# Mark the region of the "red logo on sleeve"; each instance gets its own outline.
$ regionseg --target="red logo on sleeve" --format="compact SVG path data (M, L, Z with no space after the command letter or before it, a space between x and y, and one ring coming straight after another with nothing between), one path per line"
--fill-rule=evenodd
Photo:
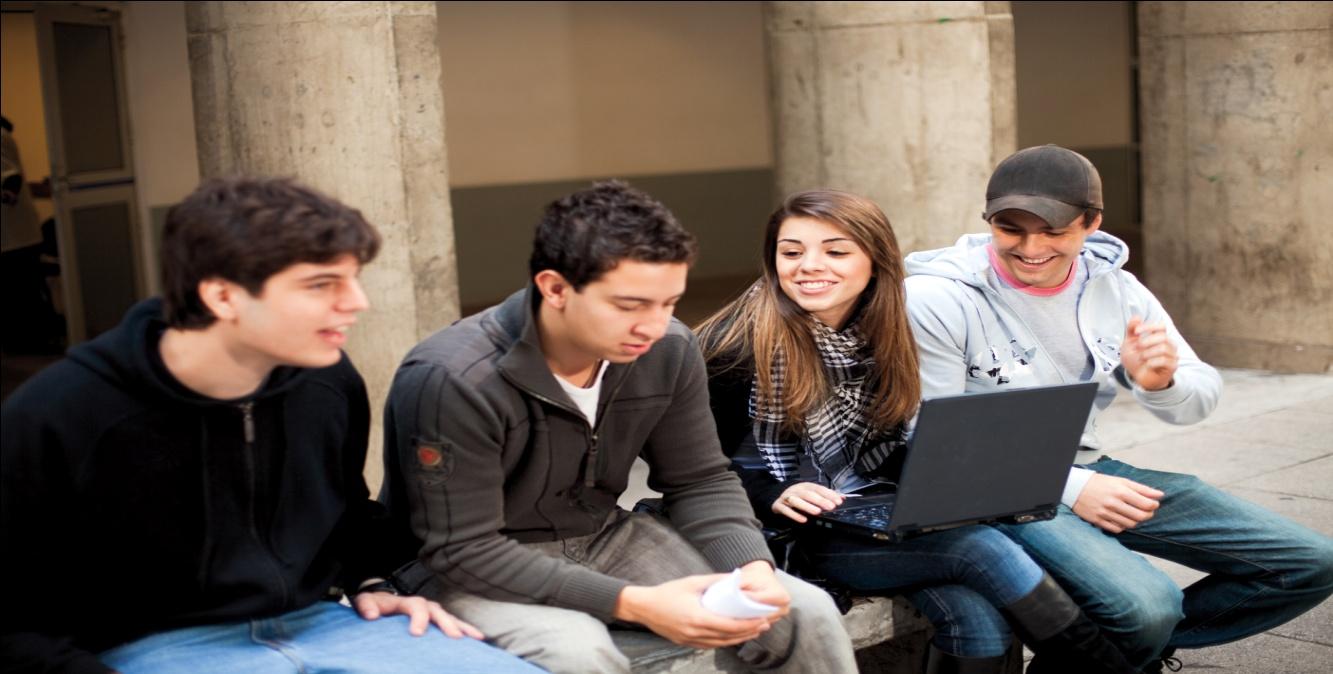
M444 456L439 448L427 446L419 446L417 450L418 459L421 466L428 469L440 469L444 461Z

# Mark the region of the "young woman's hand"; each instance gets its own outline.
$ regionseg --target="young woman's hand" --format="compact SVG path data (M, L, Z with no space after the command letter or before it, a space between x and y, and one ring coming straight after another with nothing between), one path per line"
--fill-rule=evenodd
M845 497L836 491L815 483L804 482L795 484L783 491L781 495L770 507L773 512L787 517L799 523L805 523L807 519L805 514L815 515L835 508L842 503Z

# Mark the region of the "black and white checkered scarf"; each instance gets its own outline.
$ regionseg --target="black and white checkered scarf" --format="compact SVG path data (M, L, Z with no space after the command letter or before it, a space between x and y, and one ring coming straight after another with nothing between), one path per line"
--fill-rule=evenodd
M759 410L757 377L752 384L749 405L756 445L770 472L780 481L798 477L803 453L816 469L821 483L836 490L850 490L871 482L866 476L882 465L891 454L906 442L902 426L887 432L877 431L868 424L873 394L868 377L873 365L873 352L855 323L839 331L813 320L813 337L832 389L830 397L806 415L803 437L796 437L783 431L784 410L782 400L787 370L784 355L776 354L771 367L774 396Z

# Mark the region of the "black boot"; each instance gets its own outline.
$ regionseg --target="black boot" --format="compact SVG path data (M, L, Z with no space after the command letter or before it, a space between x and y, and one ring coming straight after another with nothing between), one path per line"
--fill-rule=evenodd
M932 643L929 648L925 674L1003 674L1006 662L1007 654L990 657L966 657L945 653L939 649Z
M1021 638L1033 652L1034 656L1027 669L1027 674L1063 674L1074 672L1081 674L1136 674L1138 670L1128 662L1118 648L1111 643L1049 575L1045 575L1033 591L1003 609Z

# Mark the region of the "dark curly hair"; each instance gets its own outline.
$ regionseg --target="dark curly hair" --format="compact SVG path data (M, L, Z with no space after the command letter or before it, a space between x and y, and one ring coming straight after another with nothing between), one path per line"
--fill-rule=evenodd
M208 180L167 213L160 251L164 289L164 320L174 328L194 329L206 327L217 320L198 295L199 282L214 277L238 283L252 295L259 296L268 278L297 263L325 263L350 253L363 265L371 261L379 251L381 237L358 211L289 178L258 178L236 177Z
M548 269L560 273L575 291L579 291L624 260L658 263L692 263L698 250L695 238L679 224L667 208L655 199L619 180L596 182L590 188L570 194L549 204L542 219L537 226L529 265L531 276Z

